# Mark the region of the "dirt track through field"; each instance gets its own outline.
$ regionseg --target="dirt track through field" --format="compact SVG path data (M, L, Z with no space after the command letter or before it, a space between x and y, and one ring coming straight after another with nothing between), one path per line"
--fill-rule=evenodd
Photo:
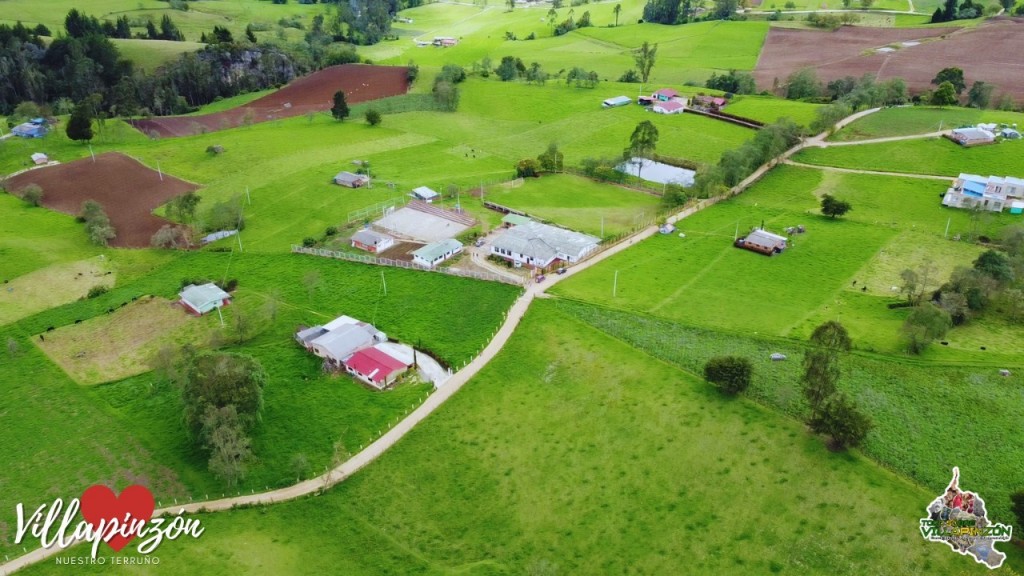
M43 206L74 216L79 215L84 201L93 200L102 205L117 233L110 245L118 247L149 247L152 236L169 221L151 214L153 210L175 197L199 189L197 185L151 169L131 157L118 153L106 153L93 158L87 157L76 161L30 170L8 179L6 183L8 190L18 193L30 184L37 184L43 191Z
M130 121L132 125L147 135L163 137L184 136L236 127L248 122L256 123L297 116L310 112L321 112L329 110L333 104L333 95L339 90L344 91L349 105L391 96L405 94L408 88L407 68L403 67L345 64L327 68L296 80L279 90L240 107L218 113L196 116L157 117Z
M911 90L917 92L934 88L930 80L944 67L958 67L963 69L967 86L978 80L997 86L994 94L1009 93L1019 101L1024 99L1024 60L1020 56L1024 51L1024 18L999 17L973 28L874 28L845 26L835 31L819 31L779 28L770 29L754 72L759 87L770 90L775 83L784 84L790 74L803 68L815 68L820 79L826 82L847 76L859 77L865 74L874 74L879 80L903 78Z

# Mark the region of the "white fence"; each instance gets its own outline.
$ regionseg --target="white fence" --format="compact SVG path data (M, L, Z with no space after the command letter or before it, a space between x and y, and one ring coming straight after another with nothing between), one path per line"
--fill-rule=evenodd
M448 268L427 268L410 262L377 257L377 256L346 253L317 248L310 248L294 245L290 248L293 253L304 254L362 263L440 273L455 276L464 277L487 281L494 281L519 286L524 286L525 282L489 272L478 272Z

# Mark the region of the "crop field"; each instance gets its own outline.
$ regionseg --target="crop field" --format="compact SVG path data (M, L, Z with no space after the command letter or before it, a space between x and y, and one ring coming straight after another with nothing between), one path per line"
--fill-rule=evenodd
M718 574L805 573L849 574L870 572L982 574L985 569L919 537L918 520L940 485L919 488L855 454L831 454L801 424L746 399L726 399L692 374L653 358L562 313L556 303L539 300L497 360L438 412L370 467L324 495L282 505L201 516L206 531L200 539L165 542L160 549L161 565L140 568L142 573L162 573L184 564L205 574L228 574L240 571L366 574L507 573L610 574L636 570L653 574L676 573L682 565L697 572ZM50 574L61 569L46 561L25 574ZM82 573L98 573L102 568L81 565ZM976 477L965 472L962 481L972 487Z
M770 97L750 95L736 96L725 108L725 112L771 124L782 118L788 118L801 126L809 126L815 118L816 112L820 105L797 101L786 100Z
M1019 392L1024 380L1018 373L1006 379L992 365L962 366L901 361L864 354L852 354L841 359L840 390L851 395L870 415L875 425L862 450L887 468L897 471L935 493L949 483L949 462L959 462L962 480L984 495L991 516L1013 523L1008 495L1017 489L1020 468L1024 463L1024 448L1008 439L1024 411ZM687 327L673 322L585 304L561 301L558 308L624 342L690 372L701 374L705 361L720 354L740 355L750 359L754 367L753 383L746 394L758 401L802 420L808 411L800 386L801 360L805 351L803 343L739 334L729 334ZM975 399L979 406L989 406L985 421L963 417L947 407L952 399L965 396ZM996 463L987 452L971 450L968 446L986 445L991 441L1007 447ZM785 362L771 362L770 355L777 352L789 357ZM952 445L947 442L951 435L963 440Z
M1024 141L1006 141L992 145L964 148L946 138L924 139L828 148L807 148L792 158L800 162L818 165L891 172L939 175L945 175L954 178L961 173L1020 177L1022 171L1020 159L1024 153Z
M78 384L90 385L103 383L150 371L150 360L162 346L203 346L219 327L215 314L200 318L193 317L174 302L166 299L145 297L107 315L94 317L81 323L63 327L47 333L36 344Z
M850 141L927 133L981 123L993 123L1024 124L1024 114L1019 113L958 107L948 108L913 106L915 107L886 108L862 118L848 125L828 139L834 141Z
M619 308L640 311L690 325L735 332L804 339L824 320L841 319L862 348L888 352L900 351L896 336L903 316L885 307L900 296L885 291L901 283L898 271L923 265L917 250L886 252L894 257L885 265L893 277L884 276L867 266L881 252L889 250L897 238L928 246L927 254L947 271L962 257L961 265L970 265L970 251L943 238L948 221L951 236L969 232L973 226L990 235L1014 219L1007 215L972 224L969 213L942 208L937 197L945 185L923 180L833 173L782 166L742 195L676 223L686 237L656 236L554 287L557 294ZM735 233L743 234L763 221L767 230L781 233L786 226L806 225L807 233L791 237L791 247L778 256L767 257L731 246ZM818 213L819 196L827 192L850 202L854 208L842 219L832 220ZM1012 357L1015 343L1007 342L997 352ZM699 302L714 302L715 306L693 305ZM865 315L865 308L877 310Z
M102 255L97 257L71 262L54 264L3 282L3 286L0 290L0 325L4 325L24 317L86 297L91 288L101 286L109 288L113 286L116 279L109 261Z
M618 234L636 227L637 223L649 220L659 211L660 198L649 194L621 187L595 182L585 178L568 175L552 175L534 179L526 179L524 185L515 188L491 187L485 191L485 200L511 207L553 222L565 227L597 236Z

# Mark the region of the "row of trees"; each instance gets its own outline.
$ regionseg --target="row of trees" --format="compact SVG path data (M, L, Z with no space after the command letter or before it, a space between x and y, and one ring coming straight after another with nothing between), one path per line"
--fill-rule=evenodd
M145 33L132 34L132 28L133 22L125 15L120 16L113 22L107 20L99 21L96 17L86 15L73 8L68 13L65 18L65 26L68 36L75 38L83 38L93 35L100 35L109 38L129 39L134 37L140 39L182 41L186 38L167 14L162 16L158 29L152 20L147 19L144 24L135 21L136 26L143 26L147 29Z
M752 139L744 143L741 147L729 150L724 153L717 165L703 168L696 175L693 188L694 192L703 198L720 194L739 183L761 165L775 158L800 141L803 129L787 118L782 118L775 123L767 125L758 131Z
M102 206L98 202L91 200L87 200L83 202L78 220L84 222L90 241L97 245L104 246L108 245L109 241L116 237L116 232Z
M713 0L709 6L707 0L648 0L643 11L643 21L664 24L681 24L703 20L722 20L739 18L736 13L740 4L739 0Z
M845 328L837 322L829 321L817 327L810 337L810 345L803 358L801 381L802 389L809 406L806 421L812 432L828 435L830 448L837 450L859 445L872 429L871 419L859 409L849 397L837 389L841 373L839 362L842 356L850 351L852 343ZM711 358L705 363L703 371L705 379L719 388L724 393L733 395L743 392L750 386L753 376L753 366L749 359L739 356L720 356Z

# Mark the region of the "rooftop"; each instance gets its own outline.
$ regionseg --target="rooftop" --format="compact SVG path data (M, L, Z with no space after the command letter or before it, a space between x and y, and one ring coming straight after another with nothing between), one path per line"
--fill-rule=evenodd
M493 246L499 248L526 255L543 260L547 260L558 254L564 254L577 258L581 257L598 244L601 240L592 236L536 222L530 221L507 230L494 241Z
M432 262L445 254L462 248L463 244L457 240L449 238L426 245L412 252L413 255L428 262Z
M213 283L208 283L203 285L190 285L185 287L179 295L182 299L194 306L199 307L210 302L218 301L230 298L230 294L224 291Z

